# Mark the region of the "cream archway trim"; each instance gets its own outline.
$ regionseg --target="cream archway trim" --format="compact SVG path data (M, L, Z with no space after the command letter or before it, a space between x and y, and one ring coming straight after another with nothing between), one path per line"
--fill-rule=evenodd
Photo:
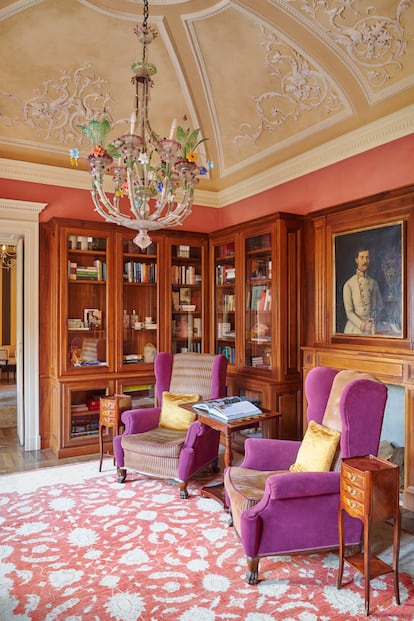
M23 283L17 283L18 287L24 287L23 327L22 333L18 339L16 355L23 356L24 414L24 438L20 438L26 451L41 449L39 419L39 305L38 289L39 285L39 243L38 214L46 207L47 203L38 203L0 198L0 224L2 233L8 233L16 235L24 239L24 274Z

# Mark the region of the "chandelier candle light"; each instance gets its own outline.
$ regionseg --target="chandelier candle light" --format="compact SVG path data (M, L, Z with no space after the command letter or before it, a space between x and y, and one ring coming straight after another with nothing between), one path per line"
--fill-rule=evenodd
M198 166L196 149L207 138L199 139L200 129L183 129L173 120L168 138L161 138L152 130L148 116L149 88L153 85L152 78L157 68L147 60L147 46L157 37L157 31L148 25L148 0L144 0L144 19L142 24L135 27L134 31L143 47L142 61L132 63L133 76L132 81L135 85L135 106L130 118L130 131L106 145L111 126L106 118L99 120L93 119L87 124L78 126L91 142L92 151L88 158L92 182L91 192L96 211L107 221L137 230L134 242L143 250L152 243L148 231L180 225L191 212L195 187L199 175L205 175L213 166L211 162L204 166ZM114 193L112 203L102 187L106 173L113 175ZM121 210L121 202L124 197L129 201L130 214ZM77 164L79 153L76 148L70 152L73 166Z

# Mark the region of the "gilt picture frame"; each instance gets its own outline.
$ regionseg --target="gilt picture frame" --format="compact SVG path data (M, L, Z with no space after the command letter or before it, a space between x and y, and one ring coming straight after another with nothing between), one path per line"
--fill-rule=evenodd
M392 222L394 223L368 228L364 228L338 233L333 236L334 270L334 333L352 336L404 338L404 317L405 299L403 283L404 279L404 231L403 222Z

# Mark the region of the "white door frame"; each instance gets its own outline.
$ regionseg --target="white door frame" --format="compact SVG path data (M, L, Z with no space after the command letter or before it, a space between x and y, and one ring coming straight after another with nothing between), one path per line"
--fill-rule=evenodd
M37 450L41 448L39 417L39 254L39 233L38 214L46 207L47 203L38 203L0 198L0 233L14 234L23 239L24 248L23 283L18 281L15 285L23 290L24 297L23 320L23 334L16 335L17 343L23 344L23 352L19 346L16 351L17 362L23 370L23 396L24 424L21 428L24 432L24 438L19 439L23 444L26 451Z

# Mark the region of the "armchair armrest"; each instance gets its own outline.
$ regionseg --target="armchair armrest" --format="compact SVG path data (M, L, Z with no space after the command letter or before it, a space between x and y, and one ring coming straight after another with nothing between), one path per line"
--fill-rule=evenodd
M159 423L161 408L158 407L154 408L146 408L131 410L127 410L122 413L121 419L125 426L125 430L123 435L129 435L137 433L142 433L148 431L157 427Z
M301 443L300 441L292 441L272 439L252 438L248 438L245 443L245 455L241 467L257 470L265 471L269 470L288 470L290 466L294 463Z
M266 482L266 486L265 497L269 495L272 500L279 500L291 498L300 498L333 494L339 494L340 488L340 472L327 471L329 472L288 472L270 476Z

